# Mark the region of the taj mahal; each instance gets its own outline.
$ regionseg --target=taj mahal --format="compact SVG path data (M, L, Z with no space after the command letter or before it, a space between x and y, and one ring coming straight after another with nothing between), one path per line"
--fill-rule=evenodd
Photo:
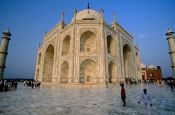
M105 22L103 10L98 11L88 8L80 11L74 10L74 15L69 25L64 22L64 13L62 13L61 19L59 23L49 32L44 34L43 44L38 46L38 50L35 69L35 80L43 82L66 84L104 84L105 82L112 83L116 83L128 79L141 79L140 59L140 55L139 48L134 45L132 35L127 32L122 26L118 24L114 13L113 21L111 25Z

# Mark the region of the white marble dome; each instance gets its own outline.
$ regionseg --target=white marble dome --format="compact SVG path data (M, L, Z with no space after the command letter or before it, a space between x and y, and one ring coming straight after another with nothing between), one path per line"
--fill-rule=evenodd
M83 10L77 13L76 16L76 20L99 20L101 18L101 14L98 12L94 10L90 9L86 9L84 10ZM74 20L74 16L72 20L73 21Z
M148 68L151 69L155 69L156 67L154 65L150 64Z
M146 68L146 65L142 63L141 64L141 68Z

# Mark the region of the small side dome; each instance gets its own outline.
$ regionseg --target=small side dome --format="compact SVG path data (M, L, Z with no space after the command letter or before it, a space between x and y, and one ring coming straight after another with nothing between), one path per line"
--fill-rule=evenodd
M151 69L156 69L156 67L154 65L150 64L148 68Z
M167 33L172 33L173 31L169 28L168 27Z
M83 10L77 13L76 16L76 20L99 20L101 18L101 14L98 12L94 10L90 9L86 9L84 10ZM74 20L74 16L72 20L73 21Z
M165 35L169 36L170 35L174 34L174 32L170 29L168 27L168 29Z
M141 68L146 68L146 65L142 63L141 64Z

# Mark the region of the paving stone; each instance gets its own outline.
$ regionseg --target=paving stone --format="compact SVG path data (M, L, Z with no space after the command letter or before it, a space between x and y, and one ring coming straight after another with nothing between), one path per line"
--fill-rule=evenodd
M126 107L123 108L120 95L120 86L116 84L114 85L110 85L109 88L101 87L90 87L92 88L86 87L74 86L64 87L56 84L52 85L48 84L43 85L40 89L36 88L32 89L27 87L20 83L18 89L15 91L4 92L0 92L0 115L147 115L150 111L154 115L175 115L175 92L172 92L168 86L160 87L156 85L131 85L133 86L127 85L125 86L126 92ZM139 99L142 92L143 88L147 88L147 90L151 98L153 106L150 108L144 108L142 104L137 103Z

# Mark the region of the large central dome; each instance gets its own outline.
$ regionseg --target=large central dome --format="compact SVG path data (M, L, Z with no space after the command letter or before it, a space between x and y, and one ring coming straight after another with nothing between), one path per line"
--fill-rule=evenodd
M94 10L88 9L84 9L86 10L83 10L77 13L76 16L76 20L99 20L101 18L101 14L98 12ZM73 17L72 22L74 19Z

